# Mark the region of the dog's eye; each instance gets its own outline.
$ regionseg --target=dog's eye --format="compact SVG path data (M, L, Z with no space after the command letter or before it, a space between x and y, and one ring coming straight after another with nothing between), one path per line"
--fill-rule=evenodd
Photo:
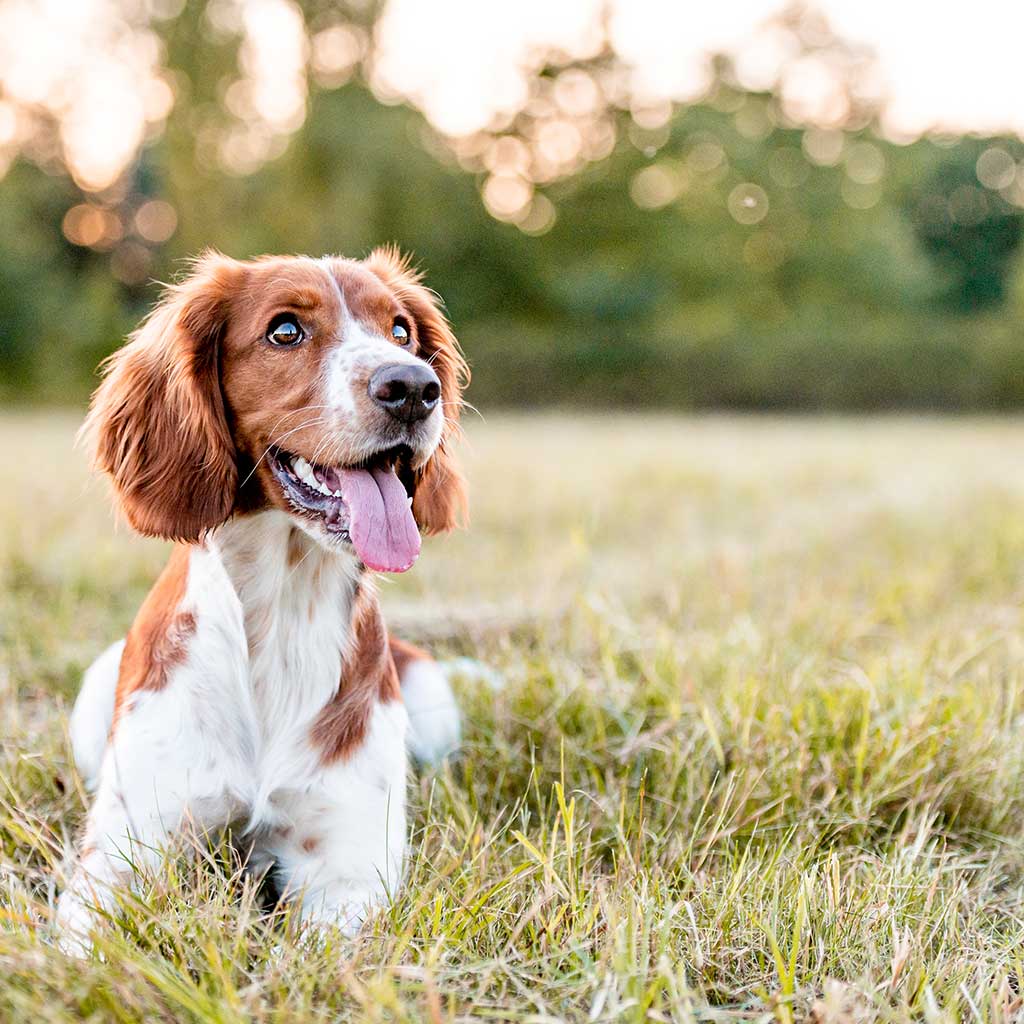
M283 314L274 318L269 325L266 336L267 340L273 345L281 347L295 346L302 341L305 335L303 330L294 316L290 314Z
M408 322L404 317L397 317L394 322L391 333L394 339L404 346L408 344L411 338Z

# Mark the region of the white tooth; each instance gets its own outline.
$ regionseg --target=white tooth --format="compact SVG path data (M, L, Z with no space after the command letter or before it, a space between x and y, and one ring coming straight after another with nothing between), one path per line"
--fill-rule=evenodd
M300 457L295 460L295 468L298 475L305 483L314 488L318 486L315 475L310 464L304 458Z

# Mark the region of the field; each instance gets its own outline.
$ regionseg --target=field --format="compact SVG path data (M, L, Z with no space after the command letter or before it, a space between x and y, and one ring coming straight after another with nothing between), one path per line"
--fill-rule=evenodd
M431 543L411 576L382 585L391 627L448 655L472 655L501 673L503 687L462 679L467 738L458 760L412 779L414 847L405 892L355 940L306 933L287 914L270 912L222 849L140 881L100 940L101 959L69 963L48 942L46 927L63 862L83 817L83 794L70 762L65 721L81 671L103 646L123 633L166 552L113 526L103 485L89 482L69 416L3 415L8 454L0 505L3 753L0 757L0 1021L34 1021L572 1020L1011 1021L1024 1015L1024 420L500 417L468 422L466 457L475 507L471 531Z

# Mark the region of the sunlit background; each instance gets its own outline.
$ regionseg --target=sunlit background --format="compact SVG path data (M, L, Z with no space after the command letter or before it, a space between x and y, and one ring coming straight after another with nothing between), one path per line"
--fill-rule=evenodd
M656 0L523 0L515 5L454 0L329 3L310 0L0 0L0 388L8 401L82 402L97 362L116 345L187 256L211 245L239 258L267 251L362 254L378 242L393 241L412 252L447 305L475 370L473 401L494 406L557 404L764 408L1011 408L1024 401L1024 270L1020 250L1024 212L1024 96L1018 56L1024 10L995 0L959 5L833 0L789 6L767 0L687 4Z

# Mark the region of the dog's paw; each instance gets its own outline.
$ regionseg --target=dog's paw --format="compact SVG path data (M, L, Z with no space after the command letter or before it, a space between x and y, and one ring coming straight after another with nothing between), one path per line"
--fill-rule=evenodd
M91 907L72 891L63 893L58 903L52 929L53 941L64 955L74 959L87 959L92 954L94 946L91 933L96 924L95 908Z

